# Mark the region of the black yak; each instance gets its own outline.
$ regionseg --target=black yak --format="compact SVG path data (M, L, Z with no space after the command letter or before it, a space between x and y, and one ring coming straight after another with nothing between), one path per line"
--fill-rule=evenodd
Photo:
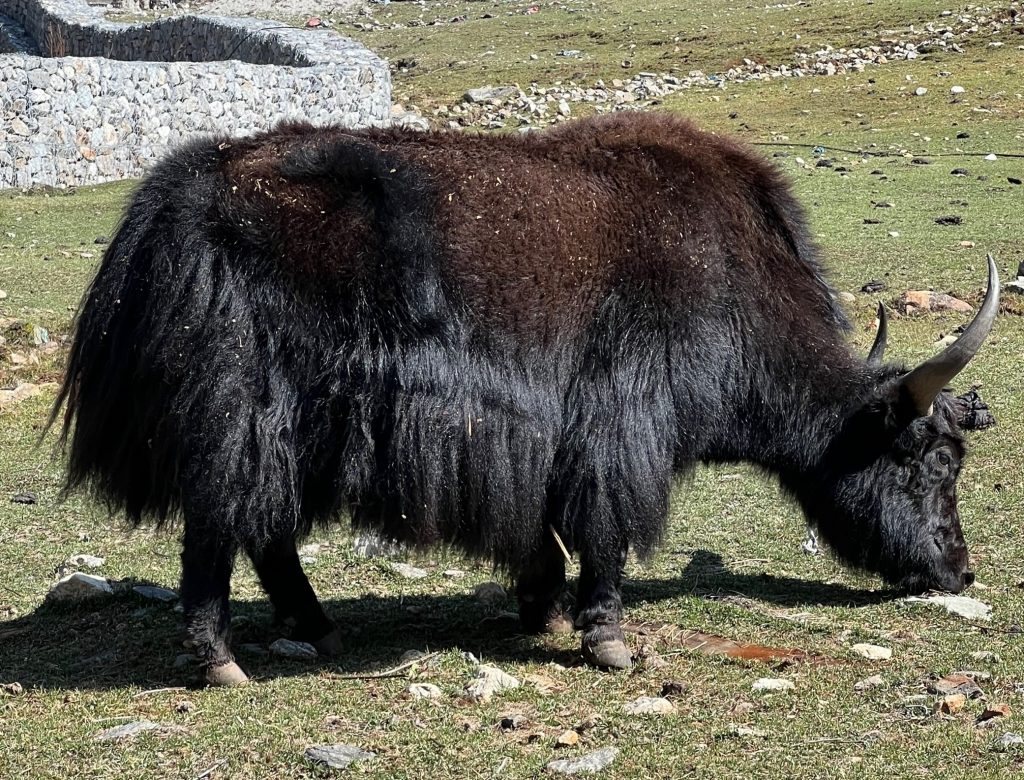
M914 370L857 358L843 340L849 324L823 275L800 208L780 175L758 155L667 115L620 114L519 137L324 128L290 124L255 137L189 143L162 161L139 188L83 302L58 407L66 405L62 436L70 440L68 487L86 486L133 521L183 519L182 597L188 634L211 685L245 681L229 647L229 582L236 553L248 553L279 617L293 619L297 636L335 653L341 642L300 568L295 540L348 511L354 524L416 545L449 544L492 561L516 577L522 622L529 631L581 629L584 658L597 666L628 667L631 658L622 634L620 587L627 551L650 552L663 532L672 477L701 462L750 461L775 474L839 557L906 589L962 590L971 580L954 487L965 449L944 386L970 360L994 322L998 286L991 262L988 295L976 320L953 346ZM572 624L563 595L565 568L558 541L580 556L581 570Z

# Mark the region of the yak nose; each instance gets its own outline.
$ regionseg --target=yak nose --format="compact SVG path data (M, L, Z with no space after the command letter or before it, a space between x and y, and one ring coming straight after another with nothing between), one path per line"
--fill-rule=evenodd
M966 571L963 576L963 583L965 588L973 584L975 580L975 573L971 571Z

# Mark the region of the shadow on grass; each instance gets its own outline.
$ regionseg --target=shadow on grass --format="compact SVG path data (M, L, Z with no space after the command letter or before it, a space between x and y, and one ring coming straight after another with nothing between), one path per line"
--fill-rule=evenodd
M467 594L368 596L324 600L325 609L345 634L346 656L315 662L295 662L239 650L242 644L252 643L264 646L283 634L274 626L268 601L232 602L233 642L240 663L254 678L263 679L313 674L320 669L346 673L366 673L397 665L402 654L410 649L435 651L462 650L499 663L550 662L572 665L579 662L575 640L552 640L521 635L514 616L494 611ZM28 615L0 624L0 682L19 681L23 686L50 689L110 689L136 685L145 688L190 684L195 671L190 667L173 668L174 660L182 651L181 615L173 605L148 601L129 593L76 604L44 604ZM844 605L861 606L886 600L886 594L784 577L738 574L727 570L718 554L698 549L678 580L630 580L623 589L627 615L631 604L664 600L689 595L716 598L729 593L784 606Z

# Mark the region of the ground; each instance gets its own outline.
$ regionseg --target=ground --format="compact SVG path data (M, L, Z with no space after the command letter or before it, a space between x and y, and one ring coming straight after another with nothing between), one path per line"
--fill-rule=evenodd
M24 381L42 386L40 395L0 408L0 684L20 683L0 694L0 777L264 778L325 776L302 756L310 745L349 743L377 754L345 771L373 778L539 777L549 762L614 745L621 753L599 777L1019 777L1024 769L1024 748L996 744L1006 732L1024 732L1024 574L1021 356L1024 307L1008 293L993 335L957 382L959 390L978 383L999 425L970 435L971 452L960 481L960 511L979 580L969 593L993 607L992 621L971 621L894 598L878 581L801 552L802 519L769 479L744 466L703 469L675 490L668 539L652 562L631 562L625 594L630 617L806 652L814 658L784 665L731 660L681 648L672 632L630 639L643 658L632 674L602 674L579 664L576 638L520 638L500 614L514 604L479 602L472 588L493 576L486 567L439 551L407 556L428 577L406 580L381 559L359 557L344 530L317 537L307 568L330 613L346 627L348 654L337 663L298 662L241 654L257 683L238 690L185 690L190 673L171 666L181 651L175 607L125 592L75 607L43 605L43 598L68 556L87 552L107 559L96 572L111 579L177 587L177 544L173 532L129 532L85 496L60 500L61 467L50 439L38 442L64 358L63 336L103 248L95 239L112 235L131 183L75 191L0 194L0 317L7 318L0 353L0 389ZM836 289L851 293L852 343L866 352L876 301L891 305L906 289L933 289L976 302L984 283L984 253L993 252L1006 279L1024 258L1019 241L1024 203L1022 144L1021 28L980 26L955 52L941 50L847 74L688 89L651 108L687 114L704 126L758 143L788 172L808 207ZM924 0L756 5L715 0L686 4L641 0L536 4L517 2L405 3L366 6L373 15L337 15L333 25L408 66L396 72L396 95L429 115L473 86L625 79L641 71L723 73L745 57L771 65L791 62L796 51L874 43L942 19L943 10L987 18L991 12ZM892 359L916 362L965 319L959 314L895 318L889 329ZM250 569L241 564L235 578L236 643L274 640L270 611ZM983 696L952 715L936 712L929 681L962 669L978 669ZM459 696L476 671L466 652L517 677L524 684L480 705ZM680 683L671 715L630 716L623 707L638 696L658 696L666 680ZM100 730L143 719L168 727L121 742L94 741ZM397 665L407 650L439 653L390 677L351 679ZM796 685L789 693L755 693L751 685L761 677L786 678ZM861 641L892 649L889 661L865 661L849 649ZM437 684L443 697L419 702L403 693L411 681ZM45 328L56 347L35 347L25 323ZM1007 704L1011 714L976 725L984 708ZM558 735L575 728L579 745L558 748ZM887 282L882 293L859 292L872 278ZM855 684L875 674L882 682L858 691ZM962 216L960 225L938 225L935 217ZM34 505L10 501L30 490ZM581 50L580 58L558 57L560 50Z

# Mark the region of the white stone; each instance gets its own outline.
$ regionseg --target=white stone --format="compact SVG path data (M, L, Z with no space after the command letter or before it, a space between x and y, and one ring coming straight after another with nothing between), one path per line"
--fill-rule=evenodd
M284 658L300 660L312 660L318 658L318 651L311 645L304 642L299 642L283 638L279 638L269 645L269 649L270 653L276 656Z
M606 747L576 758L555 760L547 764L546 769L550 772L563 775L592 774L599 772L614 762L619 752L618 747Z
M965 88L959 85L951 86L950 92L953 94L962 94L966 92Z
M113 594L113 588L107 579L103 577L79 572L75 572L66 576L53 585L46 598L56 601L63 601L94 597L95 596Z
M481 665L478 669L476 679L466 687L467 696L474 701L483 702L489 701L495 694L514 689L519 687L521 681L496 667L489 665Z
M314 746L307 748L304 755L310 761L316 764L321 764L333 769L345 769L354 762L365 761L375 757L375 753L351 745L340 744L330 745Z
M675 713L676 709L674 704L666 698L660 697L654 697L642 696L624 705L625 714L637 716L642 715L666 715Z
M74 566L89 568L97 568L102 567L105 563L105 558L86 554L76 554L67 559L67 563Z
M925 603L938 605L943 607L949 612L969 619L989 621L992 616L992 607L968 596L935 593L924 597L908 597L905 601L913 603Z
M424 570L408 564L399 562L393 562L389 564L392 571L407 579L417 580L428 577L428 572Z
M414 683L409 685L406 691L411 698L419 700L432 699L440 698L443 694L440 688L434 684L426 683Z
M481 583L474 588L474 595L477 600L487 604L492 604L499 603L505 600L507 596L505 589L497 582L490 581Z
M791 681L786 679L764 678L760 678L753 683L752 688L753 692L787 692L795 689L795 684Z
M892 649L867 643L857 643L850 647L852 652L860 656L869 660L889 660L892 656Z

